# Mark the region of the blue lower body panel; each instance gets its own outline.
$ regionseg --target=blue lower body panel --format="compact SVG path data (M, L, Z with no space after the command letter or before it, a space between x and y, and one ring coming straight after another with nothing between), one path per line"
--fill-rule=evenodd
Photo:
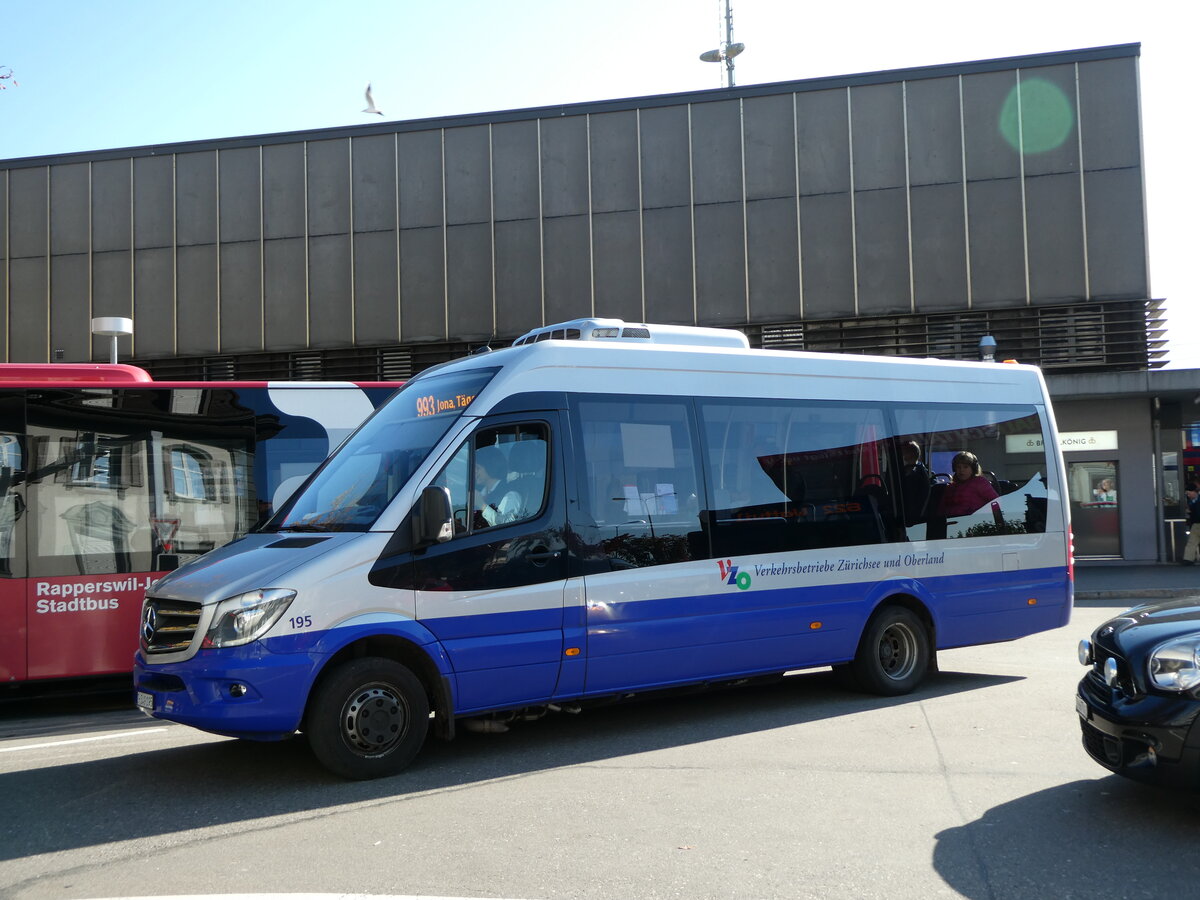
M258 645L249 645L245 648L201 651L187 662L148 667L140 653L135 658L134 675L135 692L151 694L154 709L143 709L154 717L184 724L213 733L264 740L283 738L293 733L299 726L312 680L317 669L317 661L309 654L273 654ZM244 696L234 696L231 687L235 684L246 686Z

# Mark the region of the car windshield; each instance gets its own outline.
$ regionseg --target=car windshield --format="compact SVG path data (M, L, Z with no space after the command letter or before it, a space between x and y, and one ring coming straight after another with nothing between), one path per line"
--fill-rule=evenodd
M410 381L355 432L276 516L264 526L263 531L331 532L369 530L373 523L495 373L495 369L477 370L425 377Z

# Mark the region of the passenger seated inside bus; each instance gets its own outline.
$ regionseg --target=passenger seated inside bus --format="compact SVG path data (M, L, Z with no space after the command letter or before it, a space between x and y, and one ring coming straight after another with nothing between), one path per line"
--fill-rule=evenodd
M969 515L1000 495L992 484L982 473L982 467L977 457L969 451L960 451L952 460L953 475L950 482L941 494L939 514L945 517Z

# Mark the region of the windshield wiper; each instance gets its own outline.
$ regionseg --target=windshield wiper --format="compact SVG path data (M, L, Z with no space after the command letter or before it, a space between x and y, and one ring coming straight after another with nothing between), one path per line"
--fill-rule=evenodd
M323 524L301 523L287 525L281 526L276 529L279 532L327 532L331 530L330 526Z

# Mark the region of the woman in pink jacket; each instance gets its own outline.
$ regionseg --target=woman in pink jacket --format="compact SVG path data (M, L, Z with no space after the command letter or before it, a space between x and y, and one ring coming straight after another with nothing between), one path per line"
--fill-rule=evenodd
M990 481L982 475L982 467L976 456L968 451L961 451L952 460L953 475L951 483L947 486L942 496L940 514L945 517L969 515L999 496Z

